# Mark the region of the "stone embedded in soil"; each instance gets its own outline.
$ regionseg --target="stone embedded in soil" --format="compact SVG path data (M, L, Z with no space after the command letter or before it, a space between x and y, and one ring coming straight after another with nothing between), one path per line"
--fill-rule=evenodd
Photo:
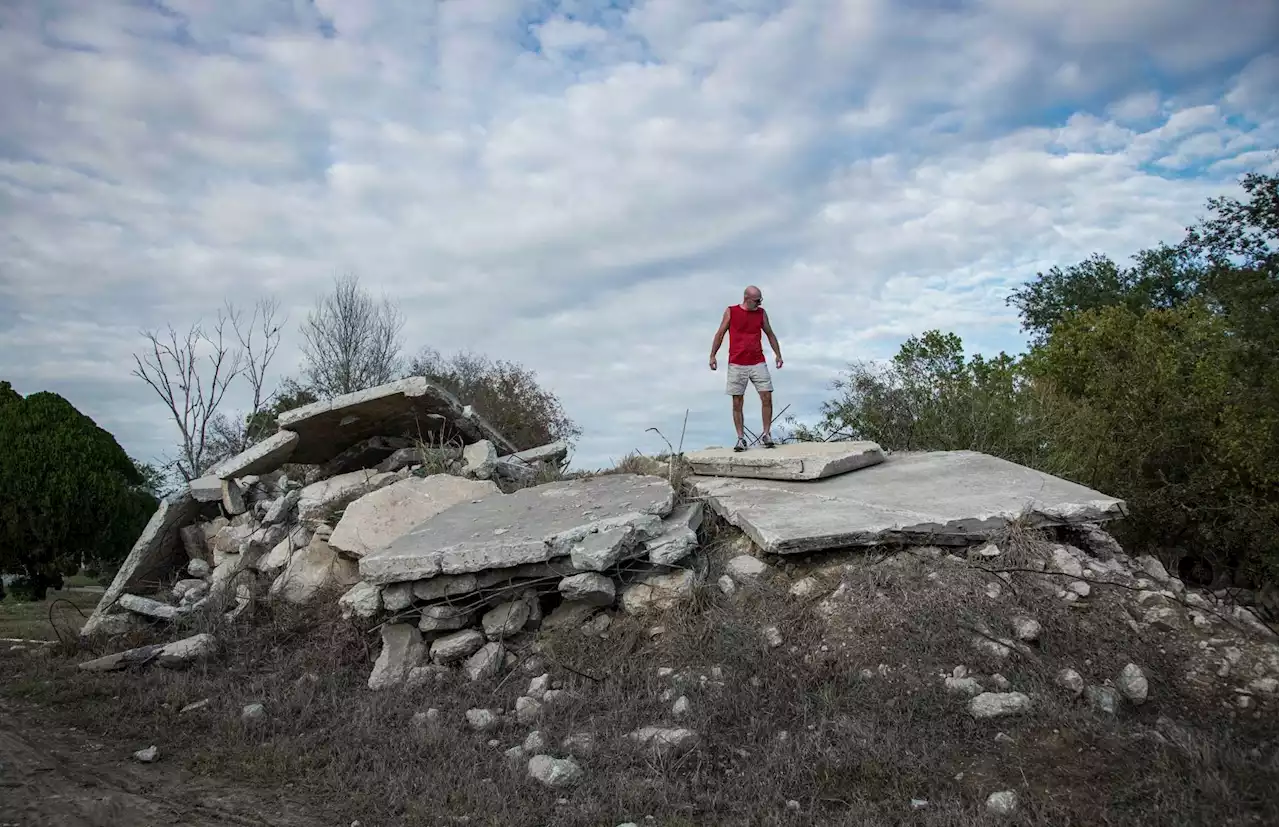
M505 655L505 649L501 643L491 642L483 646L467 659L462 670L469 680L475 682L496 676L501 669Z
M341 596L338 601L342 617L346 619L357 617L366 619L376 616L381 608L381 594L377 587L362 580Z
M134 752L132 756L134 760L144 763L153 763L159 759L160 753L157 746L153 745L146 748Z
M1120 705L1121 696L1113 687L1094 685L1088 685L1084 691L1084 696L1092 708L1099 712L1109 715L1116 714Z
M631 527L630 542L639 543L655 535L674 506L674 491L667 480L657 477L618 473L586 479L555 482L458 505L441 512L382 549L369 553L360 560L360 572L371 582L382 583L415 580L544 562L567 555L590 534Z
M560 759L544 754L532 756L528 764L528 775L546 786L555 789L565 788L574 786L582 780L583 772L580 766L571 758Z
M970 715L976 719L989 719L1024 713L1031 709L1031 699L1022 692L998 693L985 692L973 698L968 707Z
M440 638L431 643L430 655L433 662L446 665L459 662L473 655L485 645L485 636L482 632L472 629L466 629Z
M685 728L667 728L655 726L647 726L629 733L626 737L632 742L653 750L661 757L683 753L697 746L700 739L695 731Z
M1012 627L1017 638L1022 641L1027 642L1033 642L1037 641L1042 631L1041 623L1032 618L1024 616L1014 617L1012 623Z
M380 690L397 686L403 684L412 668L421 665L426 650L418 627L408 623L395 623L382 626L382 648L368 680L368 687L373 690Z
M491 710L484 708L474 708L465 711L465 717L469 727L473 730L479 732L487 732L497 727L501 721L500 717Z
M516 699L515 708L517 720L521 725L529 726L537 723L541 717L542 713L542 703L530 697L522 696Z
M265 706L261 703L252 703L242 707L241 720L247 723L255 723L266 719L266 711Z
M986 807L988 811L994 814L1002 816L1010 815L1015 812L1017 805L1017 797L1015 792L1010 790L991 793L986 800Z
M1143 670L1137 664L1129 663L1122 670L1116 681L1116 687L1125 698L1136 705L1140 705L1147 700L1149 688L1149 682Z
M692 598L697 577L694 572L686 569L664 574L648 574L626 587L621 597L622 609L629 614L638 615L653 611L667 611Z
M981 684L975 679L971 677L946 677L944 682L946 689L950 692L967 696L972 698L982 694L984 690Z
M497 640L509 637L516 634L522 630L528 620L530 608L528 601L519 599L498 605L485 613L482 618L481 623L486 636L491 640Z
M753 582L764 576L770 569L767 563L755 556L746 554L733 557L726 563L725 572L737 582Z

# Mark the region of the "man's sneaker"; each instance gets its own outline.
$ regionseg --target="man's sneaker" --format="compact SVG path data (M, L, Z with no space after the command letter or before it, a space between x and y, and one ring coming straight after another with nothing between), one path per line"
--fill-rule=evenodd
M741 452L747 450L747 443L744 437L740 437L735 445L733 450L736 452Z
M761 439L761 442L764 447L770 449L776 447L774 442L769 434L764 434Z

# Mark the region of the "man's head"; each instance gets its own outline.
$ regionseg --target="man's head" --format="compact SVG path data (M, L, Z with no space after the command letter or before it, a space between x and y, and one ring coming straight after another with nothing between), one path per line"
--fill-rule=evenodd
M747 309L756 309L762 304L763 298L762 294L759 288L753 285L751 285L745 288L743 296L743 302Z

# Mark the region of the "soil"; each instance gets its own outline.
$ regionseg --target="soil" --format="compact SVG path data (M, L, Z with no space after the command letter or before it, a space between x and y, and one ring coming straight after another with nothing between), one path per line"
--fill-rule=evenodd
M133 747L97 742L78 729L51 722L39 708L0 699L0 798L5 802L0 812L0 827L103 827L121 825L188 825L192 827L242 827L246 825L278 825L286 827L320 824L319 820L304 816L301 809L276 794L249 790L240 785L194 775L166 762L163 752L157 762L145 765L130 758L133 751L149 745Z

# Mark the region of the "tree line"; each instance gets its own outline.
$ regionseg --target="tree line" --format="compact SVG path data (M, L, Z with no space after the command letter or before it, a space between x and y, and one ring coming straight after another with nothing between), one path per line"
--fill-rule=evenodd
M1031 342L1024 355L966 356L959 336L934 329L908 339L888 363L854 362L836 381L816 427L795 426L797 439L822 439L834 434L875 441L891 451L977 449L1125 498L1132 514L1115 529L1128 551L1153 553L1191 580L1275 588L1277 538L1277 177L1250 173L1241 182L1244 198L1219 197L1208 200L1209 215L1188 228L1180 241L1139 251L1127 266L1097 254L1071 266L1041 272L1007 296Z

